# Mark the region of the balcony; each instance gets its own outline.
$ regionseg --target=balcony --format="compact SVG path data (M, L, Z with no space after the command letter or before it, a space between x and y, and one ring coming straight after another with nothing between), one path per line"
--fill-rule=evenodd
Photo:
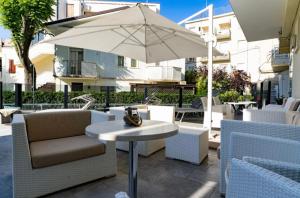
M97 64L93 63L86 62L82 61L74 60L63 60L63 61L55 63L55 71L56 75L60 77L79 78L96 78L100 75L99 74L97 67Z
M229 29L219 29L221 30L217 30L216 33L217 40L222 40L231 39L231 30Z
M272 51L271 64L274 71L277 72L283 71L288 69L290 64L290 58L288 53L285 53L281 54L278 48L274 48Z
M36 43L30 47L29 55L30 59L34 62L38 62L44 58L47 57L51 56L52 59L54 57L55 49L53 44L45 43Z
M230 60L230 54L229 52L225 54L220 56L213 56L213 62L216 63L229 62ZM208 61L208 57L202 57L200 61L203 63L207 63Z
M148 66L147 69L147 76L149 81L161 81L172 82L176 82L181 81L181 68L177 67L167 66Z

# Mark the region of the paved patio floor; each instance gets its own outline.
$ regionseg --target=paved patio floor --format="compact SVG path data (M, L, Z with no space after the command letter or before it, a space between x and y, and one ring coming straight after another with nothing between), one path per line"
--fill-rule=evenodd
M146 158L140 156L139 161L138 190L139 197L144 198L197 198L204 197L211 198L220 197L218 190L218 174L219 174L217 154L215 150L210 150L208 157L200 166L178 160L166 159L164 153L164 149ZM127 191L128 185L127 179L128 175L128 153L120 151L117 152L118 164L118 171L116 176L110 178L102 179L65 190L46 196L49 198L91 198L95 197L108 198L113 198L116 193L120 191ZM0 130L0 185L1 190L0 197L11 197L12 193L11 172L11 136L9 135L10 127L1 125ZM3 136L4 134L9 136Z

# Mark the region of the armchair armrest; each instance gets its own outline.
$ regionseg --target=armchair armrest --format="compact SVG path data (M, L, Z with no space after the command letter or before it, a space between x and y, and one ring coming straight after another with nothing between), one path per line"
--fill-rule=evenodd
M26 175L28 170L32 169L31 161L31 157L29 148L29 144L27 136L26 127L26 125L24 117L22 114L17 114L13 116L12 127L12 141L13 161L13 172L18 173L18 175Z
M115 116L109 113L99 112L101 111L96 111L92 110L91 113L91 124L99 122L108 121L110 121L115 120Z
M300 142L292 140L263 136L251 134L239 133L235 132L231 133L229 153L229 159L235 158L238 159L243 159L244 156L248 156L273 160L300 164L300 157L299 153L300 147Z
M220 193L226 193L225 170L230 159L229 154L230 136L232 132L246 133L272 137L276 137L293 140L300 141L300 126L290 125L286 124L266 123L252 122L248 122L233 120L221 120L221 157L220 166L221 170L220 185Z
M253 164L271 171L290 179L295 181L299 183L300 181L300 164L291 163L278 161L265 159L260 158L248 157L243 157L243 161Z
M276 123L281 124L285 124L286 122L286 112L284 111L280 111L264 110L246 109L244 109L243 112L243 121L247 121L262 122Z
M227 190L226 197L262 197L260 198L269 197L292 197L294 198L299 197L300 191L300 184L290 179L284 177L273 172L245 161L240 160L236 159L232 159L228 186Z

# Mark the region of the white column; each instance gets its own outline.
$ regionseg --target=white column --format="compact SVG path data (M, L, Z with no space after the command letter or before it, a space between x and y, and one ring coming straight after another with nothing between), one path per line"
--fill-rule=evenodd
M207 95L208 99L207 107L209 124L209 135L211 138L212 118L212 86L213 76L212 75L213 71L213 6L212 4L208 6L208 10L209 26L209 31L208 52L208 88L207 86L208 91Z

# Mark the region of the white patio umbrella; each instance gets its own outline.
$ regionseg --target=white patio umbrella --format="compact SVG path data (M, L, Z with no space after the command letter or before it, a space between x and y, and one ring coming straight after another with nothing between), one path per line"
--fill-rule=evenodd
M124 56L139 60L148 63L152 63L182 58L207 56L207 47L200 35L186 29L158 14L141 4L136 4L138 5L115 13L105 15L95 18L95 20L76 26L67 31L56 36L45 42L65 46L82 48L106 52Z

